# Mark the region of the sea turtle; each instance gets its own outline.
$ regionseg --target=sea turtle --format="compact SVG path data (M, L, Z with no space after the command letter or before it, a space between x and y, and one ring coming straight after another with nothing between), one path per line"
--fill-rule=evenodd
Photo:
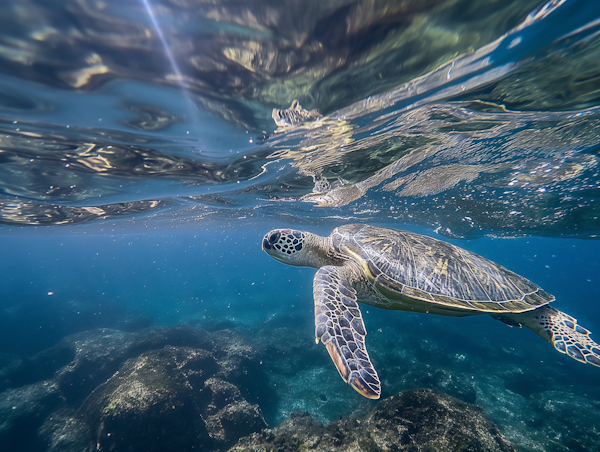
M600 367L600 346L590 338L590 332L577 324L576 319L549 306L555 297L547 293L534 283L483 257L443 241L410 232L351 223L334 229L328 238L308 232L288 229L275 229L264 235L261 248L277 261L296 266L310 266L318 269L313 282L315 308L316 342L323 341L342 378L363 396L375 399L379 398L381 391L380 381L365 347L365 328L357 301L383 309L411 311L449 316L467 316L487 314L510 325L527 327L552 344L559 351L581 362L586 362Z

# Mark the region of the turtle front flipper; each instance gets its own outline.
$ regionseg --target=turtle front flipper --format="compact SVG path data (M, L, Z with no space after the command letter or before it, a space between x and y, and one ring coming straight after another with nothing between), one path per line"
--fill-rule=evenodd
M560 352L565 354L578 361L591 364L600 367L600 345L593 341L590 337L590 332L586 329L577 324L577 320L565 313L548 306L543 307L523 313L509 315L510 319L531 329L554 346Z
M326 266L319 269L314 278L313 289L315 308L316 342L322 341L326 347L343 380L349 384L358 392L367 398L376 399L380 398L381 388L379 378L369 358L364 341L366 334L364 323L357 302L356 292L342 275L340 267Z

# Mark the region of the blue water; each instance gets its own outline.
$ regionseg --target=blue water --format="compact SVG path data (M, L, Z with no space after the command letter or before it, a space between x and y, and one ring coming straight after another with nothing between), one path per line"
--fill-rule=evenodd
M156 324L171 325L206 316L249 323L264 321L276 313L311 312L313 269L287 267L269 258L260 248L262 237L271 224L258 224L243 228L217 224L210 230L180 230L166 227L163 231L116 234L76 228L66 236L63 231L26 230L16 233L2 245L7 256L14 256L0 263L3 279L0 296L9 316L3 316L2 345L6 352L26 345L25 350L33 352L47 347L48 343L31 335L56 341L67 331L80 331L92 325L104 325L101 316L113 316L108 322L114 322L115 312L137 311L146 315ZM599 298L600 246L597 241L533 238L503 239L482 238L477 240L452 242L491 259L534 281L556 296L559 305L586 325L594 322L600 313L600 306L594 301ZM44 315L32 325L40 330L23 330L10 316L18 316L22 322L31 316L32 311ZM412 228L412 230L436 236L432 230ZM82 311L87 316L79 322L76 313ZM313 228L313 232L327 233L326 228ZM407 314L399 312L393 315L399 317ZM53 319L54 311L62 315ZM280 226L293 226L281 221ZM419 316L425 322L429 316ZM21 339L14 343L15 334ZM458 318L457 325L466 320Z
M322 345L314 345L312 282L315 270L281 265L261 251L262 236L272 228L289 227L328 235L334 227L353 221L407 230L440 238L482 255L535 282L557 298L554 305L600 337L600 6L596 1L514 2L486 7L476 2L411 4L401 13L375 11L362 22L355 10L332 4L327 13L308 1L305 13L260 2L217 8L151 1L157 22L150 20L142 3L125 5L110 0L104 6L31 0L8 2L1 7L0 35L0 376L7 374L11 362L34 356L72 334L102 327L134 332L150 326L190 325L210 331L234 329L270 352L264 361L267 383L278 395L277 404L264 409L271 428L295 411L308 411L322 423L374 407L341 380ZM433 387L482 406L511 442L521 451L600 450L600 370L560 354L528 329L511 328L486 316L451 318L379 310L363 305L369 353L382 380L382 398L412 387ZM286 127L273 123L271 109L287 109L296 98L307 111L318 109L323 117Z

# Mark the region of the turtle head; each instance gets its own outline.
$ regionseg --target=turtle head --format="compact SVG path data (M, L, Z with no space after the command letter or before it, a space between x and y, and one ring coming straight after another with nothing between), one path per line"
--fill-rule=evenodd
M274 229L266 234L262 241L262 249L277 261L290 265L297 266L308 266L318 268L327 264L323 262L324 248L324 242L326 239L317 235L308 232L289 229Z

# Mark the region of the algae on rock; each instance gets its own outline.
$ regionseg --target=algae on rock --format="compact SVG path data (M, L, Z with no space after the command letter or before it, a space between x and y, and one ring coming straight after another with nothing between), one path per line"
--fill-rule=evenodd
M505 438L480 407L466 403L445 394L425 389L405 391L381 401L373 411L363 419L344 418L325 426L315 420L307 413L295 414L274 430L265 430L242 439L229 452L255 452L329 451L352 452L356 451L373 452L395 451L400 452L441 452L458 451L481 452L515 452L514 448Z

